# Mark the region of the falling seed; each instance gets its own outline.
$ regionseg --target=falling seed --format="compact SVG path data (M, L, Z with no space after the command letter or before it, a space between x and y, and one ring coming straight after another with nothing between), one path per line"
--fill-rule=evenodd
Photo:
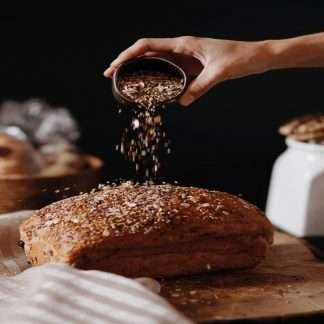
M134 119L132 125L133 123L133 129L135 129L139 128L139 126L140 124L138 119Z
M137 72L132 74L122 75L119 81L118 87L122 93L137 104L140 109L135 111L130 126L124 130L120 144L118 148L125 158L135 163L135 169L140 174L145 174L146 179L156 178L161 167L162 154L170 154L169 143L165 141L166 135L163 129L163 121L160 114L158 114L157 107L165 102L169 101L174 97L179 94L183 87L183 80L173 76L158 72L144 73ZM163 146L168 150L162 150Z
M161 116L158 116L154 117L154 123L157 124L161 122Z

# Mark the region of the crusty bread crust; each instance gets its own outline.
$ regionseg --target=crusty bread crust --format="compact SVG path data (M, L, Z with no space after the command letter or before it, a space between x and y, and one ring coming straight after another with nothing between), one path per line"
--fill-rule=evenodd
M278 129L280 134L299 141L312 141L310 140L318 141L322 141L324 138L324 113L319 113L315 114L309 114L297 117L292 119Z
M125 183L119 186L107 187L95 193L80 195L54 203L35 212L32 217L20 226L21 238L25 243L25 252L32 264L37 265L49 262L64 262L83 269L96 269L109 271L132 277L145 275L156 277L170 276L222 269L249 267L258 263L264 256L273 239L273 230L270 223L258 208L240 198L226 193L191 187L183 187L171 185L136 185Z

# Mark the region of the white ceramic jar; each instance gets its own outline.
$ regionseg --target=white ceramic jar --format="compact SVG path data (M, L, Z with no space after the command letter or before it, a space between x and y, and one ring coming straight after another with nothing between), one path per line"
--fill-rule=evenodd
M267 215L274 225L292 234L300 237L324 235L324 145L299 142L291 139L286 139L287 149L277 159L273 167L268 196L266 210Z

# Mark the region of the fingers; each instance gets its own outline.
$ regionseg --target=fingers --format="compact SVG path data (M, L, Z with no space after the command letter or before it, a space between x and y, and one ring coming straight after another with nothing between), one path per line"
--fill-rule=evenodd
M179 103L184 106L188 106L189 105L200 97L204 94L214 86L219 83L223 80L222 73L218 70L207 65L202 71L190 84L184 94L180 97Z
M164 54L164 52L153 51L149 51L143 54L145 56L149 56L149 57L153 56L157 56L162 57Z
M160 52L171 51L175 48L176 44L176 38L143 38L134 43L134 44L120 54L111 64L109 68L104 71L104 76L111 77L116 67L126 61L137 57L143 55L147 52Z
M168 51L172 51L175 46L175 38L145 38L137 41L130 47L121 53L111 64L113 66L117 66L126 61L131 59L142 55L149 51L158 52Z
M143 54L143 56L154 56L163 57L169 59L170 59L170 55L164 54L167 52L160 52L148 51ZM117 67L118 66L112 65L104 71L104 76L107 77L112 77L114 72Z
M116 68L111 66L105 70L103 74L105 77L110 77L110 79L113 75L115 69Z

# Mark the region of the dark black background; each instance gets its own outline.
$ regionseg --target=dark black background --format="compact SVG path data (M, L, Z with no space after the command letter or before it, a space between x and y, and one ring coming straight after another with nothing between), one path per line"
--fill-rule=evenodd
M314 32L324 31L324 1L318 1L261 1L255 2L241 1L181 1L165 2L161 1L107 2L105 7L92 4L82 5L76 2L72 10L48 5L43 8L2 10L0 14L0 100L13 99L23 100L32 97L44 98L53 104L67 106L78 120L83 134L80 144L83 150L104 157L107 166L106 175L110 179L132 176L133 170L114 149L120 138L123 125L121 116L116 113L116 105L111 94L111 82L102 76L103 70L118 53L138 38L189 35L248 40L289 37ZM271 168L277 155L284 150L283 139L277 135L277 126L288 118L302 113L324 110L324 69L270 71L265 74L226 82L218 86L189 108L185 109L178 106L169 107L165 116L167 132L172 141L172 154L168 159L168 168L164 176L169 180L177 180L181 183L208 187L242 194L248 199L264 207Z

